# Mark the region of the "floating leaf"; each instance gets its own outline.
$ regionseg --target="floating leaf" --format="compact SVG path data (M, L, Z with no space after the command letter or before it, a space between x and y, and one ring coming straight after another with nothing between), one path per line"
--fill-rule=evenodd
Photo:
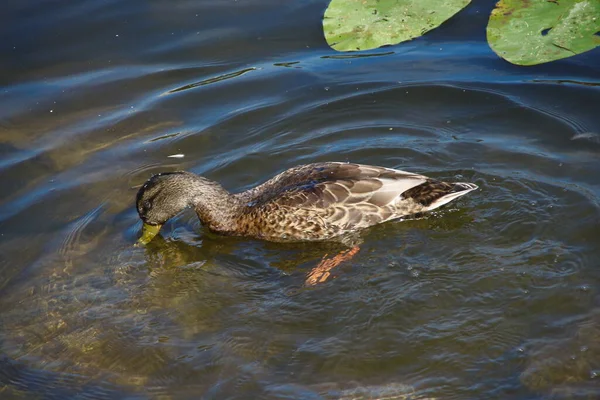
M373 49L384 45L395 44L418 37L440 25L470 3L471 0L332 0L325 12L323 23L324 32L327 43L334 49L340 51L352 51Z
M534 65L568 57L588 51L600 45L600 0L500 0L491 14L487 28L487 39L493 51L506 60L516 65Z

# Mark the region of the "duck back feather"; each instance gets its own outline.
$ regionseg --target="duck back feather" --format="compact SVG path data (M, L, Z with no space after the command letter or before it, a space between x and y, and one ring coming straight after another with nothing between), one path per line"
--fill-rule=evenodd
M246 214L240 217L241 227L248 234L272 240L322 240L391 220L437 208L477 188L473 183L445 183L417 174L383 167L334 162L303 165L287 170L255 188L233 196L246 204Z

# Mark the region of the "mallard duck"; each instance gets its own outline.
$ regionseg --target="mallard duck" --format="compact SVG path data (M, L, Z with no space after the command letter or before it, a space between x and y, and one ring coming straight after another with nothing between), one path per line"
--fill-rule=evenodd
M218 183L192 173L183 171L155 174L138 191L136 200L137 210L144 224L139 244L147 244L156 236L163 224L187 207L193 207L204 226L214 232L226 235L247 236L272 241L317 241L328 240L384 222L437 208L478 188L474 183L446 183L417 174L384 167L336 162L325 162L298 166L287 170L258 186L240 193L231 194Z

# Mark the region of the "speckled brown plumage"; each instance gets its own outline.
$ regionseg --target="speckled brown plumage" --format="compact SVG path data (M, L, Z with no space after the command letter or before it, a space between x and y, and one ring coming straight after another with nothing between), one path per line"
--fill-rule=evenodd
M251 236L273 241L301 241L324 240L390 220L436 208L477 188L473 183L447 183L434 180L421 175L382 167L346 163L328 162L305 165L289 169L255 188L236 194L230 194L217 183L188 172L171 173L154 176L139 190L137 201L137 207L141 218L149 225L160 225L189 205L194 207L201 221L211 230L228 235Z

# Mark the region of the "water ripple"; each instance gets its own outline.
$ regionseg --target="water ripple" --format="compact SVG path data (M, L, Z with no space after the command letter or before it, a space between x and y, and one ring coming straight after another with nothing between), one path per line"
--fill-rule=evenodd
M211 78L189 84L170 90L164 94L170 94L203 86L215 83L234 78L239 77L251 71L255 71L257 68L247 68L241 70L221 75Z
M314 21L323 8L320 2L300 2L285 6L262 1L184 2L175 7L169 2L60 2L8 6L11 55L0 66L7 83L0 94L0 177L4 187L0 195L0 327L3 357L0 361L0 385L13 397L84 398L379 398L446 399L568 396L594 396L598 370L598 308L600 204L597 134L597 56L592 52L545 66L521 69L499 60L469 24L444 25L440 34L380 51L346 55L327 49ZM135 188L154 172L186 169L203 174L235 192L252 186L296 164L327 160L372 163L424 173L439 179L476 182L481 189L434 213L378 226L361 233L361 252L336 269L335 279L303 291L305 276L325 255L344 250L340 244L279 244L210 234L190 209L168 222L150 246L133 248L141 223L134 208ZM484 28L479 7L466 15ZM455 32L456 26L469 26L469 34Z

